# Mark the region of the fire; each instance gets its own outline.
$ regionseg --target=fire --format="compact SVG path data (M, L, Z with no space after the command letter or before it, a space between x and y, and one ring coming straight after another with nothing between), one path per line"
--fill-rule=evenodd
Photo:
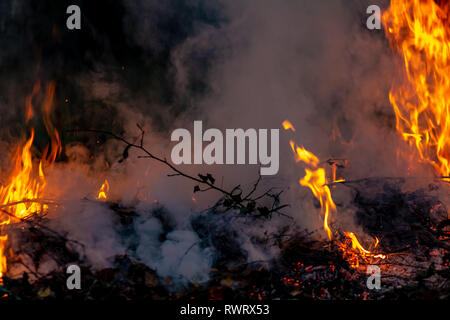
M291 123L290 121L286 120L282 123L284 129L287 130L291 130L295 132L295 128L294 127Z
M39 195L42 191L45 180L44 176L42 174L42 161L39 167L39 178L34 177L32 156L30 151L34 138L34 130L31 130L31 135L23 147L19 147L16 152L13 159L14 163L14 168L11 175L10 182L5 186L0 187L0 197L2 205L5 205L18 202L21 202L17 204L3 209L11 215L3 215L1 224L8 224L12 217L23 218L27 216L28 214L40 211L41 205L37 202L26 202L30 200L37 199Z
M4 236L0 236L0 284L1 284L4 272L5 272L7 267L7 263L6 258L4 254L4 247L6 240L7 242L7 237L6 235Z
M103 183L98 192L97 199L99 200L103 200L103 201L107 200L107 196L109 192L109 184L107 179L105 179L104 183Z
M404 73L404 79L395 83L390 90L389 98L395 113L397 130L402 136L416 151L421 162L430 164L439 175L447 177L450 173L450 37L448 19L448 6L443 7L436 4L434 0L392 0L389 8L383 15L382 19L391 47L399 53L402 63L401 69Z
M336 206L332 198L325 169L319 166L320 161L314 154L302 147L297 146L291 139L290 144L291 148L294 153L296 162L303 162L310 168L305 168L305 176L299 180L299 184L303 186L308 187L319 202L321 206L321 211L323 218L323 226L330 241L333 239L333 232L330 227L331 214L337 213ZM351 266L355 268L359 267L359 259L366 260L369 258L378 259L385 259L387 255L379 254L375 254L366 249L362 246L354 233L350 232L344 232L345 240L342 242L337 240L338 247L343 253L343 257L349 262ZM374 249L378 246L379 240L376 238ZM333 170L333 179L335 179L335 173ZM330 182L344 181L343 179L335 181ZM289 121L290 127L293 127ZM286 126L283 125L287 131Z
M332 238L332 232L329 226L329 220L331 212L336 211L336 206L332 199L330 190L327 184L327 180L325 174L325 170L322 168L318 168L314 170L305 169L306 174L304 178L299 181L300 185L308 187L312 191L314 195L319 201L322 209L324 220L323 224L324 228L327 233L329 240L333 239Z
M316 156L307 150L297 146L296 148L293 141L290 141L291 148L296 156L296 162L300 162L301 161L306 163L314 167L317 167L319 160Z
M344 257L348 261L353 268L359 268L359 261L361 257L362 260L366 260L370 258L377 259L385 259L387 255L381 254L375 254L364 248L360 243L356 236L353 232L344 232L346 237L351 243L351 252L348 248L347 244L341 243L338 244L341 249L344 253ZM375 239L374 250L378 246L379 240L378 238Z
M47 85L43 108L44 122L51 139L51 149L47 146L40 161L38 166L34 163L31 149L35 136L34 129L31 129L30 136L24 144L20 144L17 148L12 159L13 168L6 185L0 187L0 202L2 206L0 218L0 231L3 231L3 227L6 225L34 214L41 214L48 208L48 204L41 203L41 199L47 185L44 172L44 167L48 167L52 165L61 151L61 145L58 133L54 128L50 121L50 113L53 102L55 87L55 83L51 82ZM0 278L4 275L7 269L7 263L5 255L5 246L8 239L8 235L2 235L0 238ZM32 94L26 98L26 118L27 122L32 118L34 114L32 106L33 97L40 91L40 84L38 81L34 86Z

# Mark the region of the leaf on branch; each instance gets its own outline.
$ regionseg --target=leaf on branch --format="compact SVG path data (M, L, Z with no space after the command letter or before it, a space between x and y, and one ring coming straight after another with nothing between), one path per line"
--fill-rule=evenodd
M208 181L208 177L201 174L198 174L198 176L202 181L206 183Z
M259 212L261 216L265 217L269 217L270 215L270 210L266 207L258 207L257 209Z
M252 200L253 201L249 201L246 208L247 208L248 212L252 212L254 211L256 206L256 202Z
M123 158L119 160L119 163L121 163L126 159L128 158L129 154L129 150L131 147L131 145L127 145L123 152L122 157Z
M201 191L199 186L197 184L194 188L194 193Z
M236 203L240 203L242 201L241 194L240 192L239 194L233 195L231 196L232 200L236 202Z
M242 198L242 191L240 187L240 185L239 185L235 187L234 187L232 191L230 193L231 200L232 200L236 203L241 203L243 199Z
M124 149L123 154L123 159L127 159L129 155L129 150L131 146L132 145L129 145Z
M231 208L233 205L233 201L230 199L225 199L223 203L223 205L227 208Z
M215 180L211 174L207 173L206 177L211 183L212 184L216 183L215 182Z

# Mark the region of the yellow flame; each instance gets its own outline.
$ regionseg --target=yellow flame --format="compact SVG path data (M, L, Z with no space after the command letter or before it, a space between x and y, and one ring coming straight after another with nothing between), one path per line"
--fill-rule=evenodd
M294 142L290 141L291 148L295 155L296 162L303 162L311 167L305 169L305 175L303 179L299 180L300 185L307 187L312 191L314 195L319 201L323 212L324 222L324 228L330 241L332 238L332 232L329 226L329 220L331 212L336 210L336 207L333 201L329 187L327 186L328 182L326 176L326 171L322 168L318 167L319 159L314 154L303 148L296 146Z
M333 239L332 238L332 232L329 226L329 220L331 212L336 210L336 207L333 201L329 187L326 185L327 181L325 175L325 171L322 167L314 170L305 169L306 174L304 178L299 181L300 185L310 188L314 195L319 201L322 209L323 209L324 223L324 228L327 233L329 240Z
M290 121L286 120L282 123L284 129L287 130L292 130L294 132L296 131L294 127Z
M290 145L295 155L295 158L296 162L303 162L312 166L316 168L319 163L319 159L313 154L304 148L295 145L293 141L290 141Z
M2 281L4 273L7 269L7 263L5 255L4 256L5 245L8 238L7 234L3 236L0 236L0 284L2 284Z
M345 236L350 240L352 252L348 250L347 246L343 243L340 243L339 245L344 253L344 257L345 257L352 267L357 268L359 267L359 262L360 258L364 260L369 258L380 259L386 259L386 255L382 254L375 254L368 250L363 247L353 232L344 232ZM374 249L378 246L379 240L380 239L376 238L375 239Z
M109 192L109 184L107 179L105 179L105 181L100 188L98 192L97 199L100 200L107 200L107 196Z
M290 141L291 148L295 155L296 162L303 162L310 167L305 169L305 176L299 180L300 185L308 187L319 202L321 207L321 212L323 216L323 226L330 241L333 239L333 232L330 227L330 223L331 214L336 212L336 206L332 198L330 189L328 186L329 183L326 177L326 172L324 168L318 166L320 161L314 154L303 148L296 146L294 142ZM359 266L359 258L364 260L369 258L378 259L385 259L386 255L372 253L361 245L354 233L350 232L344 232L347 241L342 242L338 241L338 247L343 253L344 258L349 262L351 266L355 268ZM373 248L377 248L379 241L377 237ZM333 181L336 182L344 181L344 179ZM333 180L335 176L335 172L333 172ZM346 243L350 241L350 246Z
M51 166L54 162L61 151L61 146L59 136L56 130L50 124L50 119L49 115L52 107L55 89L55 84L51 81L47 86L43 110L47 129L52 128L52 132L49 131L51 142L51 151L47 146L36 171L31 150L35 135L34 129L31 129L30 136L24 144L17 147L12 159L13 168L6 185L0 187L0 204L5 206L0 213L0 231L3 231L3 226L11 223L11 221L21 219L33 214L38 214L44 212L48 207L48 205L39 203L39 199L43 195L46 184L44 172L44 166ZM0 278L4 276L7 269L7 261L4 250L8 236L3 234L0 238ZM32 108L32 99L37 94L40 89L40 85L38 81L34 86L32 94L26 98L26 120L29 121L34 114Z
M32 157L30 149L34 139L34 130L31 130L31 136L22 148L22 150L18 149L14 157L15 165L9 183L5 186L0 187L0 198L3 205L22 201L26 200L37 199L39 194L42 190L42 185L41 181L33 176L33 166ZM3 215L2 218L3 219L2 223L5 224L5 222L9 223L11 215L18 218L23 218L30 213L40 211L41 208L39 203L35 202L23 202L5 209L10 215Z
M402 63L401 67L404 77L394 83L390 91L389 98L394 110L396 118L396 128L406 142L416 150L420 161L431 164L438 175L448 176L450 172L450 40L448 16L449 10L448 6L441 7L433 0L392 0L389 8L383 15L383 23L392 48L399 53Z

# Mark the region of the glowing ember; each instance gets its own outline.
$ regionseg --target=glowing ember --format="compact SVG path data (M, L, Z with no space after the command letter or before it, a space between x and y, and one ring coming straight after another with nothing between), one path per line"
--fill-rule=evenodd
M305 176L299 180L300 185L307 187L311 190L314 195L320 202L323 219L323 225L324 229L327 233L329 240L333 240L333 233L330 227L329 221L332 213L336 212L336 206L332 198L328 180L326 176L326 172L324 168L319 167L319 159L313 154L304 148L296 146L294 142L290 141L291 148L295 155L296 162L303 162L310 168L305 168ZM369 258L378 259L385 259L386 255L373 253L363 247L358 240L355 234L351 232L344 232L345 238L344 242L337 241L339 249L343 252L343 257L349 262L351 267L355 268L359 267L359 259L366 260ZM379 242L377 238L374 246L374 250L377 246ZM331 182L345 181L343 179ZM335 172L333 172L333 179L335 176Z
M389 8L383 15L383 23L392 48L400 53L404 75L403 79L395 83L390 90L389 98L395 112L397 129L404 139L417 151L420 161L431 164L437 173L443 176L449 176L450 172L450 69L450 39L448 19L449 7L439 7L434 0L392 0Z
M102 185L99 190L97 197L98 200L107 200L107 196L109 192L109 184L107 179L105 179L104 183Z
M59 136L57 132L53 127L50 121L50 114L55 90L55 86L52 81L47 87L43 108L44 122L51 139L51 152L47 146L38 167L34 165L31 150L35 136L34 129L31 129L30 137L24 144L17 147L12 160L13 168L6 185L0 187L0 202L2 206L0 218L0 231L3 231L3 227L15 220L24 218L34 214L39 214L43 212L48 208L48 204L42 204L40 200L44 192L46 186L46 182L44 172L44 168L52 165L61 151L61 146ZM4 276L7 269L7 263L5 255L5 246L8 239L7 234L0 236L0 277ZM40 89L40 85L38 81L34 87L31 95L26 98L26 118L28 122L34 114L32 107L32 99L37 94Z

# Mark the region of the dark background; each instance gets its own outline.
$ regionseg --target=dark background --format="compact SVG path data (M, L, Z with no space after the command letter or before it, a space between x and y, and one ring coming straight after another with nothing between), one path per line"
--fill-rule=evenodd
M215 53L211 52L191 58L193 62L186 89L181 95L175 88L174 68L171 56L179 44L195 34L197 25L208 25L215 28L226 21L220 14L220 6L214 1L183 1L179 0L157 1L132 1L127 3L121 0L53 1L24 1L1 0L0 7L0 109L2 113L0 135L3 140L14 140L9 136L18 137L25 133L25 97L31 93L34 83L40 79L42 89L48 81L56 81L56 90L53 120L65 143L75 139L85 139L84 143L89 144L89 138L71 135L70 130L78 128L120 131L122 122L113 103L98 101L83 90L74 79L84 74L87 81L97 74L101 74L104 80L113 82L142 103L138 106L131 106L152 117L156 130L163 130L168 123L159 115L162 107L173 116L177 116L193 104L193 100L207 91L206 75L209 63L214 59ZM72 3L81 7L81 30L67 30L66 21L69 16L65 11ZM42 123L35 119L32 123L37 132L36 146L41 150L47 143L46 134ZM33 101L36 110L42 100L42 94ZM138 41L136 34L144 34L144 41ZM127 103L125 95L120 102L120 93L117 102ZM153 31L146 37L147 27ZM140 6L146 9L139 13Z

